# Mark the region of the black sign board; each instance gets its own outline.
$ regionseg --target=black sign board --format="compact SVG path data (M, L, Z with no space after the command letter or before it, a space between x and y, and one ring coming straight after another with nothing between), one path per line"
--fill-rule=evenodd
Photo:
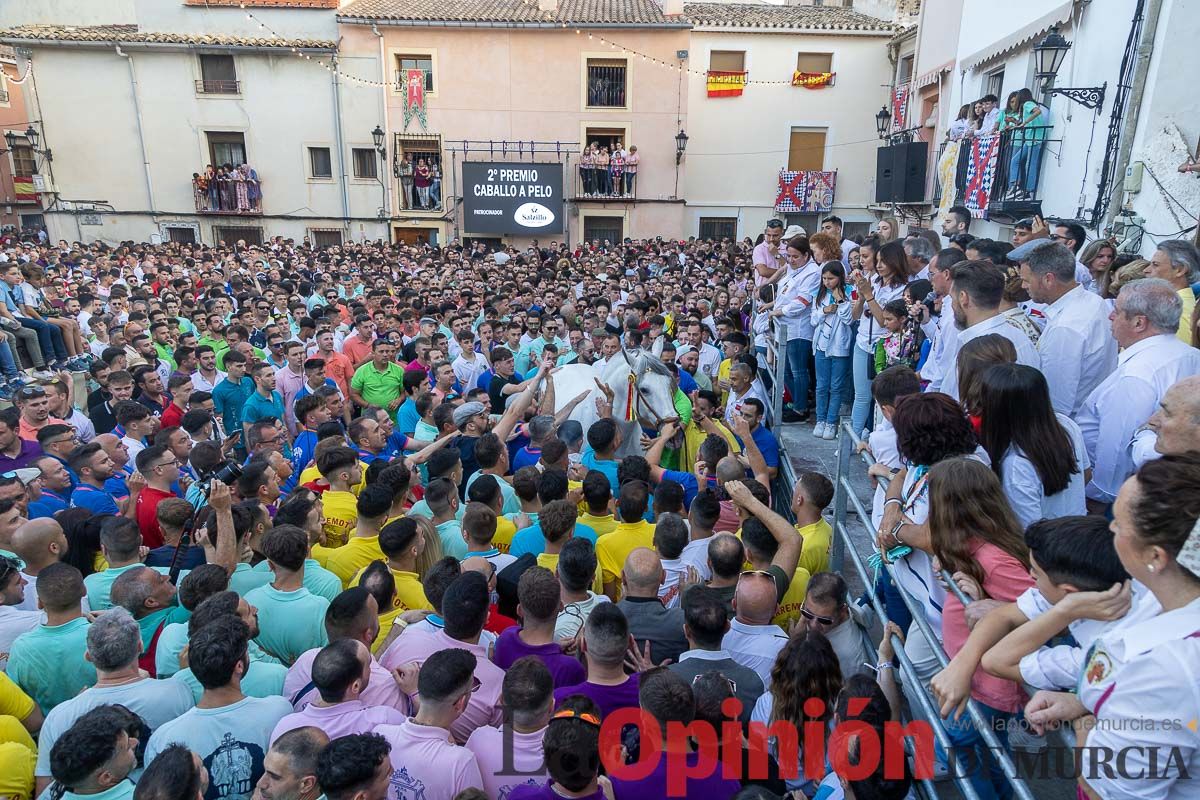
M556 163L465 162L462 166L463 230L469 233L515 234L519 235L560 234L564 231L563 165Z

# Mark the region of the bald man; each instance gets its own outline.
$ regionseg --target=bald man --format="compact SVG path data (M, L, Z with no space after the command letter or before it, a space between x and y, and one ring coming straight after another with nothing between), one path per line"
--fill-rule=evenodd
M168 624L188 622L190 613L176 603L176 587L170 583L167 575L149 567L135 567L119 574L111 585L111 605L125 607L138 622L145 650L139 658L139 665L152 676L156 678L156 654L159 634Z
M647 548L634 548L627 557L621 575L623 598L617 604L627 618L630 633L636 641L639 651L643 653L649 642L651 660L657 665L676 662L682 652L689 648L683 632L684 617L682 607L666 608L658 597L658 590L666 576L659 556L654 550Z
M12 549L25 564L22 574L27 583L24 589L24 599L16 608L24 610L38 610L36 589L37 577L41 571L51 564L60 562L68 550L68 543L61 526L52 518L41 518L27 521L18 527L11 537Z
M1147 461L1166 455L1175 455L1187 452L1200 452L1200 376L1190 376L1182 379L1171 386L1160 401L1158 408L1134 439L1133 448L1134 465L1138 468Z
M742 574L739 579L733 603L735 615L722 641L722 648L727 651L736 663L754 670L762 680L765 687L771 687L771 672L777 656L788 641L787 633L780 627L771 623L777 607L778 597L775 580L771 573L763 571L755 571Z

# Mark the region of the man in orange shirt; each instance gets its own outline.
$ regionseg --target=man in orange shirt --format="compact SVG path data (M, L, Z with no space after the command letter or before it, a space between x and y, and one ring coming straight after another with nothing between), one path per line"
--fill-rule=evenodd
M313 357L324 360L324 376L334 381L344 397L348 397L349 384L355 370L355 365L345 354L334 351L334 334L330 331L321 331L316 338L318 348ZM367 351L368 357L371 349L368 340ZM348 344L351 337L347 337Z
M21 388L14 397L17 406L20 411L19 437L26 440L36 441L37 431L49 424L65 424L63 420L50 416L49 409L49 399L45 388L39 385L32 385Z
M375 331L375 323L368 314L360 314L355 320L354 333L346 337L343 343L342 353L350 362L355 369L371 358L372 347Z

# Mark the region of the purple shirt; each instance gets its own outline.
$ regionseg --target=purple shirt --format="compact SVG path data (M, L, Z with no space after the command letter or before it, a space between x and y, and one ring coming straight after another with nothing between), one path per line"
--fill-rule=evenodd
M370 732L379 724L401 724L407 717L395 709L387 706L368 706L360 700L351 700L328 706L310 704L300 711L287 715L277 723L269 739L272 744L284 733L301 727L312 726L324 731L331 740L344 736Z
M552 781L536 787L528 786L521 786L514 789L508 796L508 800L562 800L562 796L557 794L550 786ZM607 800L603 790L599 788L595 793L578 798L575 800Z
M471 787L482 788L483 783L476 759L472 752L453 743L449 732L442 728L420 725L408 720L399 725L381 725L374 730L386 739L391 747L389 755L393 768L387 795L390 800L404 800L423 797L429 800L451 799L462 790Z
M730 800L742 787L738 780L721 778L722 766L718 761L711 761L711 770L701 770L696 768L700 758L700 753L688 753L685 757L688 768L702 773L707 771L709 776L702 778L686 778L686 787L681 791L669 792L667 780L668 755L662 752L653 772L645 778L633 781L623 780L610 776L616 800L660 800L665 797L701 797L707 800Z
M538 787L544 785L548 777L543 750L543 740L546 728L530 733L522 733L514 730L509 734L511 746L505 747L505 729L486 726L475 730L464 746L475 754L483 780L482 788L492 798L511 797L510 792L519 787Z
M575 694L585 695L597 705L603 718L620 708L639 707L638 689L639 685L638 674L633 674L623 684L612 686L597 684L586 681L575 685L562 687L555 690L554 695L556 706L566 698Z
M36 440L21 439L20 453L14 458L0 453L0 473L12 471L30 466L33 461L43 455L42 449Z
M493 655L493 661L500 668L506 670L517 660L526 656L534 656L544 663L551 673L555 687L576 685L586 680L586 670L578 660L563 653L560 644L553 642L543 645L532 646L524 643L519 636L521 628L514 626L504 630L498 638Z

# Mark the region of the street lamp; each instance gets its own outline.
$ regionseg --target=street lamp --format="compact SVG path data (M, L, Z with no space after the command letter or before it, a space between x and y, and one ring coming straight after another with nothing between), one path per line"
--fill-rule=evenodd
M31 125L30 125L25 132L25 137L29 142L31 147L34 151L38 151L38 144L40 136L38 131Z
M875 116L878 136L882 139L886 137L890 129L892 116L885 104Z
M1092 110L1100 108L1103 104L1107 86L1106 81L1101 87L1071 88L1052 88L1053 83L1072 44L1059 33L1057 26L1053 26L1042 40L1032 48L1035 59L1035 76L1041 83L1043 92L1047 101L1054 95L1062 95Z
M676 162L677 166L680 164L689 138L682 128L675 137L676 151Z
M384 148L384 140L385 134L381 127L377 125L372 132L372 137L373 137L375 149L382 152Z

